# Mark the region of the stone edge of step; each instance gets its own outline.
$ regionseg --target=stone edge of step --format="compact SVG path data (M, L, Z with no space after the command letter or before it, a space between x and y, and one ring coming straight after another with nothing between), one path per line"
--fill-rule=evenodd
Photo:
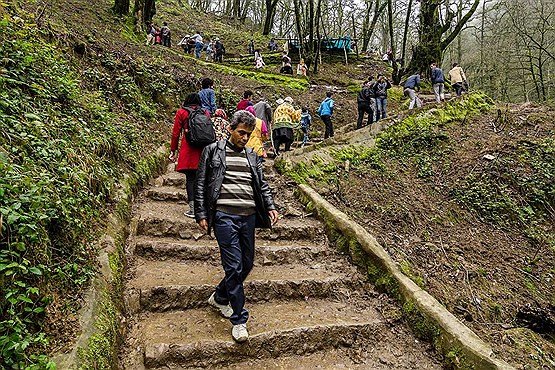
M345 289L361 289L365 283L346 275L336 275L326 278L303 278L295 280L261 280L249 281L245 283L245 290L249 302L263 302L273 299L317 299L329 297L336 298L345 298ZM124 296L124 301L127 312L133 315L143 311L156 312L163 312L173 310L183 310L207 307L207 299L214 290L214 286L209 284L200 284L198 285L179 285L157 286L146 288L128 288Z
M342 346L346 347L351 346L356 337L364 336L371 337L378 327L386 324L380 320L371 320L363 323L350 323L332 324L301 327L285 330L276 330L265 332L251 336L247 342L241 344L235 343L231 340L231 335L229 341L212 341L196 342L191 344L163 343L155 345L145 345L144 365L148 368L163 366L169 363L173 364L185 362L189 366L205 367L209 364L213 366L225 363L239 362L248 358L269 358L279 356L297 354L299 350L308 354L328 348ZM307 347L308 343L313 343L313 347Z

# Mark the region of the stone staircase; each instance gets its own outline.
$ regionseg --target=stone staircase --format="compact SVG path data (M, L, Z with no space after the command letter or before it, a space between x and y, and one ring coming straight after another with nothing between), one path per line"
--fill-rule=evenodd
M248 324L250 338L246 343L238 344L231 339L231 324L207 304L207 299L223 275L216 241L202 232L193 221L182 214L186 211L184 176L174 172L171 164L167 172L140 195L135 206L127 252L128 270L124 294L126 307L126 340L120 353L120 369L240 369L442 369L437 355L428 344L419 342L405 326L399 310L387 296L378 294L365 280L365 276L329 245L321 223L303 211L292 195L291 184L286 183L267 166L268 177L276 195L275 200L280 212L285 215L272 230L257 230L255 266L244 285L250 317Z

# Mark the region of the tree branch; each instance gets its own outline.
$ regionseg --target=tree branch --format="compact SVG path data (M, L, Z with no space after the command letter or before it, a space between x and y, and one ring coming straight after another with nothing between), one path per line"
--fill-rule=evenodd
M460 32L463 27L472 16L480 3L480 0L474 0L474 2L472 6L469 10L465 15L457 24L454 29L449 36L441 42L441 49L444 50L448 47L451 42L455 39Z

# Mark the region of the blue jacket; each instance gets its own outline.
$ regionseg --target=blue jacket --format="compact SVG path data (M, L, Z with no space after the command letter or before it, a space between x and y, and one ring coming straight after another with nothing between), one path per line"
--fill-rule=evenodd
M199 96L201 101L201 105L203 109L207 110L211 115L215 112L216 108L216 106L215 93L213 89L209 88L206 88L199 91Z
M301 127L305 128L309 128L311 125L312 120L311 116L308 112L304 112L302 113L301 114Z
M407 79L404 85L404 88L415 89L416 87L420 87L420 85L421 79L419 74L414 74Z
M440 83L444 83L445 81L443 71L439 68L433 68L431 72L431 80L432 84Z
M330 116L333 114L334 102L332 98L326 97L327 98L323 101L318 109L318 114L321 116Z

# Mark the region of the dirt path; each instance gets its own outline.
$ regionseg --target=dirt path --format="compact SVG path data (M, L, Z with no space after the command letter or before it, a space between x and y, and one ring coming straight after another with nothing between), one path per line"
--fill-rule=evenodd
M283 217L273 229L257 231L256 257L255 266L246 283L247 305L251 315L249 322L250 340L243 344L237 344L230 338L231 324L207 305L207 299L223 275L216 241L202 233L193 221L182 215L186 208L183 176L170 170L140 196L134 208L134 217L128 247L128 273L125 291L128 329L127 338L120 354L120 366L125 369L192 369L196 368L235 369L243 368L258 369L442 369L438 356L428 344L417 341L400 319L401 311L385 296L379 294L365 281L365 277L329 245L321 223L305 212L292 196L292 185L275 173L267 163L267 176L274 190L276 203Z

